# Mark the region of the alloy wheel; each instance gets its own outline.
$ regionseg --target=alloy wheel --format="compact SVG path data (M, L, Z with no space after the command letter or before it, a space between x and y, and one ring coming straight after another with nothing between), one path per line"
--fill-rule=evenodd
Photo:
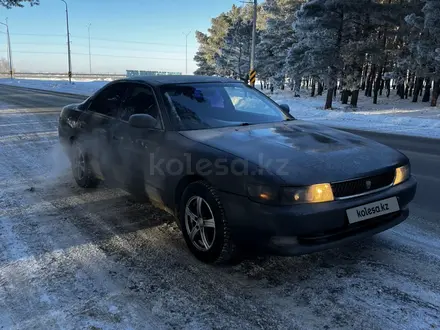
M187 201L185 209L185 225L188 236L193 245L200 251L209 251L214 244L216 232L214 215L209 205L206 200L199 196L193 196Z
M86 173L86 165L85 156L81 149L77 147L76 154L74 165L75 174L78 180L82 180L85 177Z

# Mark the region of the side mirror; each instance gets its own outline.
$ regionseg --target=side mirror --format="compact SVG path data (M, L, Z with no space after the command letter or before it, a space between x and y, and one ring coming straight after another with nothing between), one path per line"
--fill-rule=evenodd
M281 104L279 105L281 109L283 109L286 113L290 113L290 109L289 105L285 104Z
M134 114L129 117L129 125L136 128L156 128L157 124L157 120L151 116L147 114Z

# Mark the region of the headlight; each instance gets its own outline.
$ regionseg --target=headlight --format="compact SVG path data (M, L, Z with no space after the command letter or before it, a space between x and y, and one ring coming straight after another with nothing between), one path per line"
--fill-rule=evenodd
M248 185L247 188L248 195L251 199L261 203L289 205L307 203L318 203L334 201L334 196L330 183L325 183L323 184L318 184L302 187L286 187L281 189L281 192L276 188L268 186L258 185Z
M395 169L395 176L394 180L393 185L397 185L404 182L409 179L411 173L410 166L411 165L406 165Z
M329 202L334 200L333 192L330 184L325 183L323 184L317 184L305 187L300 187L284 188L282 194L282 199L283 203L293 204L306 203L316 203Z

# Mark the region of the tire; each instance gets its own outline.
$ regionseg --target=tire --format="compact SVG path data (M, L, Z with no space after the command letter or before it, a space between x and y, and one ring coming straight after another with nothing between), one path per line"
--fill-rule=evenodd
M201 261L210 264L226 264L234 262L238 260L238 253L237 248L232 240L229 226L219 196L214 188L204 181L198 181L188 185L183 194L179 207L179 211L178 215L181 229L185 240L188 247L194 256Z
M80 187L85 188L96 188L101 180L97 179L93 172L89 162L89 158L85 148L80 142L74 141L72 145L71 162L73 175L76 182Z

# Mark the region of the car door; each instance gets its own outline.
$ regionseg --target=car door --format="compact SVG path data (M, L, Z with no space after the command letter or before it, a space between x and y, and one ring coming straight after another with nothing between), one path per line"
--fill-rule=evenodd
M157 156L162 144L164 136L164 127L162 117L154 91L152 87L143 83L129 83L126 97L119 110L118 121L113 127L112 134L112 146L115 176L117 176L121 182L130 187L147 193L151 199L155 199L148 186L154 186L149 173L150 162ZM134 114L148 114L157 120L156 128L150 129L136 128L129 125L129 117Z
M112 166L111 135L112 127L117 121L117 116L121 105L126 95L127 87L127 83L123 82L112 83L96 94L90 102L87 109L80 118L82 129L84 133L82 137L86 144L88 154L90 158L90 163L95 174L102 179L110 179L113 173Z

